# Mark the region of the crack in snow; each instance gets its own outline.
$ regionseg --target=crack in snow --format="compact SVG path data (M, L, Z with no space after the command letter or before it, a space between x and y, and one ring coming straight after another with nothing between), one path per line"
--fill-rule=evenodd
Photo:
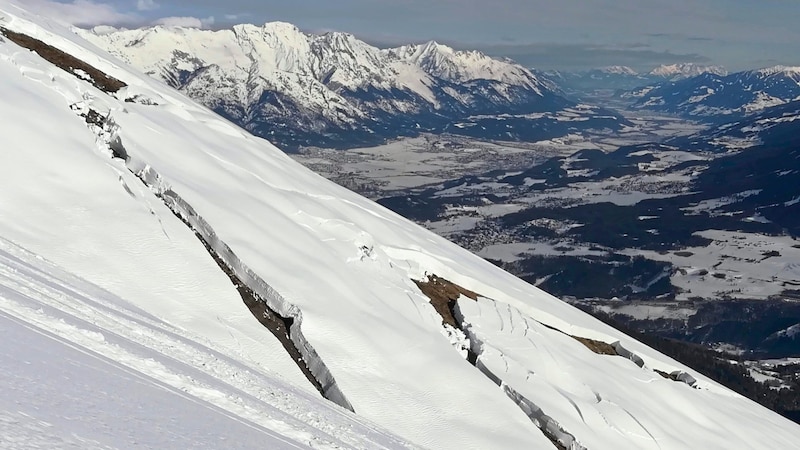
M104 117L85 103L69 105L77 115L83 118L91 131L97 135L99 145L108 149L112 156L123 160L127 169L132 173L149 189L187 226L192 230L212 257L231 280L247 305L259 321L280 341L291 358L323 397L354 413L354 409L339 387L329 369L302 333L302 313L297 306L287 301L270 285L242 262L204 219L164 181L158 173L146 163L134 159L126 150L119 135L120 128L114 121L110 111ZM256 312L245 294L264 306L264 310ZM130 193L123 181L123 187Z

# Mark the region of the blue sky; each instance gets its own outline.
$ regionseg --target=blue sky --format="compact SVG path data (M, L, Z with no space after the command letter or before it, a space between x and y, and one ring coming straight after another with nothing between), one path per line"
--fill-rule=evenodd
M796 0L371 0L190 0L18 0L27 7L53 13L66 21L83 26L106 24L137 26L161 22L219 28L242 22L259 24L277 20L291 22L308 32L346 31L379 46L434 40L460 48L476 48L494 55L508 56L532 67L569 69L621 64L641 69L662 63L691 62L718 64L737 70L783 64L800 66L800 1Z

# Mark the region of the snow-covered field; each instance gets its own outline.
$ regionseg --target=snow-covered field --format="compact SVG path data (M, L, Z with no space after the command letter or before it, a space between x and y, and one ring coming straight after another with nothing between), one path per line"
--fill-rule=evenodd
M750 299L763 299L772 296L779 296L785 291L800 288L800 241L787 236L771 236L748 233L740 233L716 230L708 230L696 234L712 241L709 245L702 247L691 247L678 251L663 253L639 250L630 252L653 260L670 262L678 270L671 276L671 283L682 290L676 297L680 301L695 297L712 298L724 297Z
M492 170L507 168L524 167L544 161L548 157L557 155L561 152L548 145L517 143L519 144L486 142L450 135L425 135L419 137L402 139L375 147L346 150L337 150L314 148L305 149L302 153L291 155L295 160L332 180L370 196L378 198L388 192L415 188L438 183L470 174L477 174Z
M468 175L477 175L496 170L516 170L539 164L552 157L567 156L581 150L590 149L613 151L622 146L660 141L667 137L686 135L699 131L702 127L684 120L654 115L650 117L637 111L635 117L628 118L634 123L618 132L599 130L572 133L562 137L531 143L489 142L451 135L436 135L424 134L419 137L401 139L380 146L346 150L309 148L291 156L297 161L336 182L372 198L380 198L390 193L432 185ZM681 152L662 156L668 160L653 163L651 171L680 159L699 158Z
M0 169L0 331L8 344L0 353L3 390L0 394L0 442L6 447L190 447L201 441L203 446L290 448L550 448L552 444L542 431L572 448L790 448L800 440L800 427L704 377L407 220L305 169L266 141L254 137L179 94L138 73L50 21L30 15L7 0L0 0L0 27L41 39L128 85L111 94L50 63L4 38L0 44L0 132L3 136ZM324 400L309 384L275 338L251 316L228 277L218 267L195 234L201 236L234 274L274 310L293 319L292 338L331 401ZM440 316L413 281L436 274L491 300L457 302L476 357L474 365L451 346ZM620 356L594 354L572 336L618 348ZM656 372L690 374L692 386L662 377Z

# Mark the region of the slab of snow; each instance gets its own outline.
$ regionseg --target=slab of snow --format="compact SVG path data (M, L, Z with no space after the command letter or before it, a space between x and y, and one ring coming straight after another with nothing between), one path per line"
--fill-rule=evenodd
M686 384L666 379L655 372L646 364L642 367L624 357L595 354L581 343L569 336L545 326L513 307L479 297L478 302L462 299L458 301L458 308L464 318L473 347L478 355L478 365L497 377L516 394L527 399L538 408L539 420L551 420L574 438L573 448L646 449L689 448L725 449L733 447L752 448L780 447L789 436L779 421L751 408L748 401L741 397L703 388L695 389ZM766 442L752 435L755 429L767 431ZM672 420L677 417L692 418L679 426Z

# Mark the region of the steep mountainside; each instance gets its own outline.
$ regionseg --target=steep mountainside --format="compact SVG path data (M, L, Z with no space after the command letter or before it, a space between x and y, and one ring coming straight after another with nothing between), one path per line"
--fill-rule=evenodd
M254 133L291 148L303 145L351 147L424 131L446 131L503 140L538 140L563 135L576 129L595 128L618 128L623 118L598 108L581 108L559 96L527 69L509 61L496 60L476 51L458 51L434 42L383 50L369 45L348 34L335 32L319 35L306 34L287 23L268 23L263 26L239 25L229 30L211 31L161 26L137 30L121 30L102 28L79 32L82 36L136 67L176 88ZM572 120L577 110L581 121ZM560 113L569 108L562 119Z
M0 0L0 126L6 151L0 153L0 323L4 337L21 351L3 351L0 374L25 390L0 389L0 417L26 445L38 437L31 427L57 422L43 434L49 443L62 439L80 446L152 444L180 449L202 439L203 421L225 418L233 430L253 429L240 441L240 448L259 439L276 448L560 448L581 449L789 448L800 440L800 427L413 223L307 170L266 141L253 136L182 95L101 52L62 27ZM88 392L81 378L58 390L29 365L42 359L62 374L91 376L101 389L140 389L149 414L133 411L102 390L88 399L70 397ZM94 401L121 417L94 417L92 435L65 403L93 408ZM172 417L155 403L157 387L168 393L160 400L181 413ZM195 433L185 439L172 437L174 421ZM130 438L128 420L145 435ZM42 335L59 344L43 344Z
M707 73L694 77L640 89L627 95L638 100L633 107L679 114L687 117L720 121L730 121L742 116L754 113L769 107L784 104L800 97L800 68L778 66L772 68L734 73L726 76L713 73Z

